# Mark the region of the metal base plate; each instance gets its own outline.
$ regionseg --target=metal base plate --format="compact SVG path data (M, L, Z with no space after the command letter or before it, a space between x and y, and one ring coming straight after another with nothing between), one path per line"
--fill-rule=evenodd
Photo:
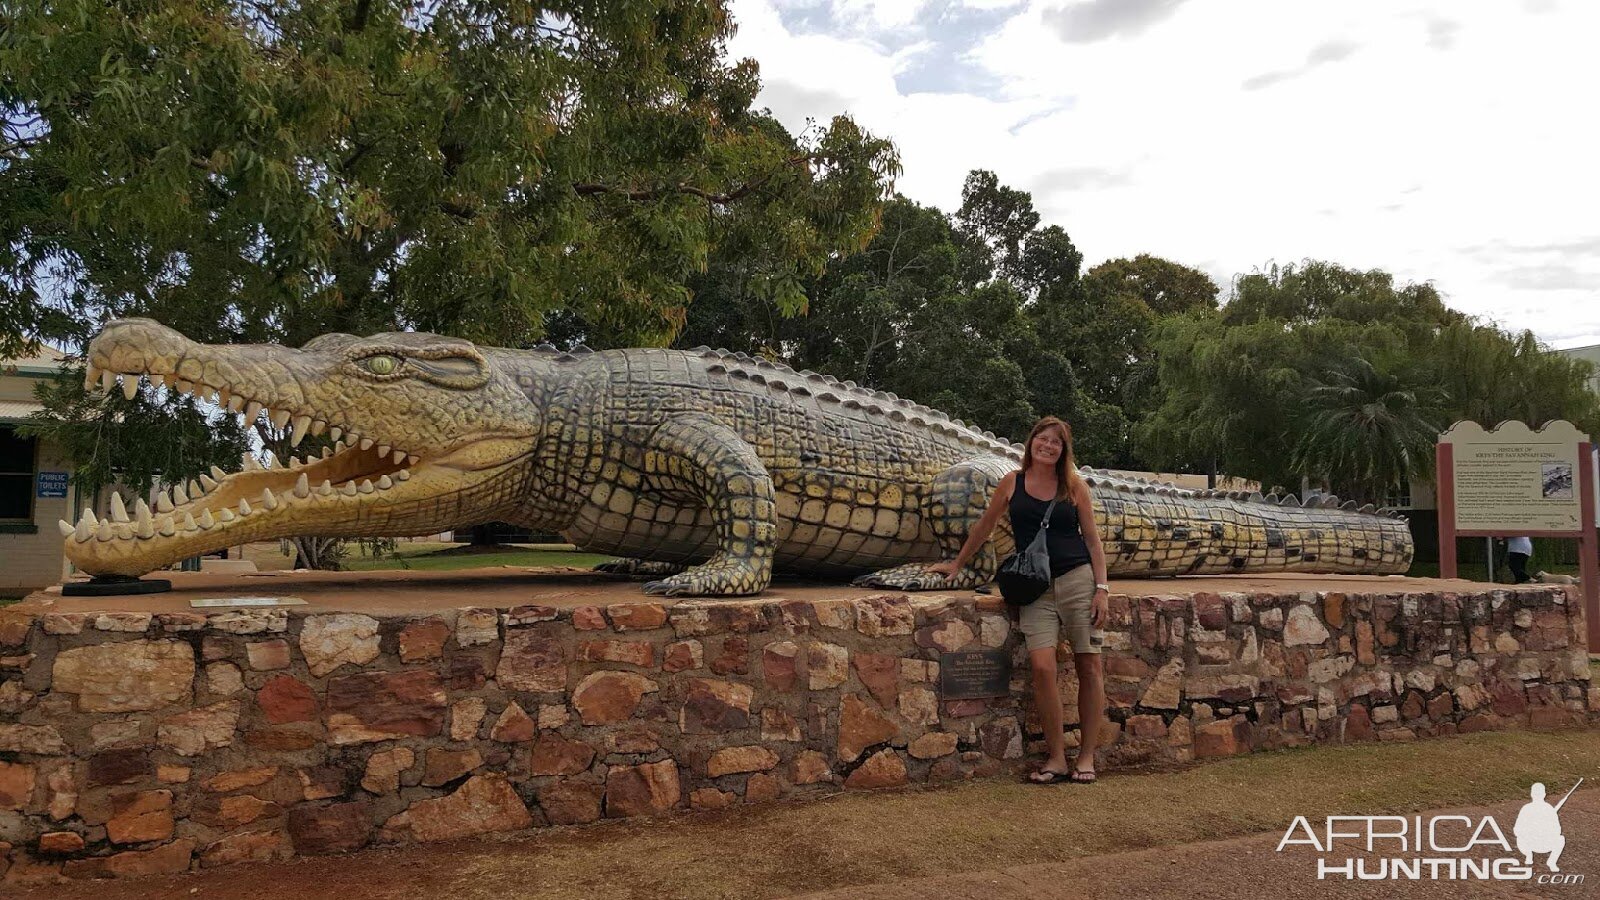
M107 596L149 594L171 591L171 581L166 579L144 579L121 576L97 576L86 582L70 582L62 584L62 596Z

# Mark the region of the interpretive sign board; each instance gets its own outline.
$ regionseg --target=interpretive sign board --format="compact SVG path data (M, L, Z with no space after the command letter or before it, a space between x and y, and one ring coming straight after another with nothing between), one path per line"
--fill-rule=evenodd
M1440 436L1437 449L1440 574L1446 578L1457 578L1457 537L1548 537L1577 539L1580 544L1580 578L1584 592L1589 652L1600 652L1600 553L1596 538L1597 485L1593 443L1574 424L1556 419L1536 430L1521 422L1507 421L1488 431L1476 422L1460 421Z
M307 604L305 600L295 597L281 597L249 596L247 597L215 598L194 599L189 601L191 608L263 607L296 606Z

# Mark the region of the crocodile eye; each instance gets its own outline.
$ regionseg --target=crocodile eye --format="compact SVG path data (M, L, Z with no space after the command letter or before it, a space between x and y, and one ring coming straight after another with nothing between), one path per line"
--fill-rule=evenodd
M374 375L385 376L394 374L399 367L400 361L397 357L390 355L375 355L361 360L361 365Z

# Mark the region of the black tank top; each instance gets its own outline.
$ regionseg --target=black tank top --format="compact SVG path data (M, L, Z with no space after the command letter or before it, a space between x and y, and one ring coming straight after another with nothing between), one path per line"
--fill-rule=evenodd
M1091 560L1080 528L1078 512L1070 496L1057 502L1052 513L1046 540L1052 577L1058 577ZM1033 498L1026 491L1024 473L1019 471L1008 509L1016 544L1019 551L1029 546L1037 535L1050 501Z

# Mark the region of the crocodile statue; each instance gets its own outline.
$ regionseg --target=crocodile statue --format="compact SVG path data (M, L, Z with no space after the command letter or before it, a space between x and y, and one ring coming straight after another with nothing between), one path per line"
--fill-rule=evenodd
M708 349L508 350L430 334L323 335L301 347L199 344L151 320L128 319L111 322L86 350L89 383L134 396L140 380L199 395L252 421L264 413L298 445L307 436L322 436L322 453L263 465L247 454L238 472L220 470L128 505L114 496L107 513L61 524L67 556L82 571L101 576L137 576L219 548L295 535L360 537L429 534L496 519L562 535L581 549L623 557L602 568L648 578L645 592L672 595L748 595L766 589L774 569L905 590L973 588L989 582L1013 541L1003 520L985 547L954 578L926 571L930 563L954 556L1003 475L1019 466L1022 448L894 395L736 353ZM1249 572L1398 573L1407 570L1413 552L1407 524L1390 514L1324 497L1305 507L1297 499L1186 490L1086 469L1112 575L1136 576Z

